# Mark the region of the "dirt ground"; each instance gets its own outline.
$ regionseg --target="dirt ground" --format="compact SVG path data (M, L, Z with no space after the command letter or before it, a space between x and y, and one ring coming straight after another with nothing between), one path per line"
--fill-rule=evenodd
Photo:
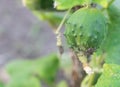
M0 0L0 66L1 66L7 62L13 59L20 58L34 58L46 55L47 54L49 54L53 52L56 52L57 50L55 37L51 30L49 25L45 22L39 20L26 8L22 6L21 0Z

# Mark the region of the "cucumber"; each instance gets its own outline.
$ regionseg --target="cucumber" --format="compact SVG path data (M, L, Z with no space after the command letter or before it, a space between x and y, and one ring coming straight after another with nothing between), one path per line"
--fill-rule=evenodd
M104 40L107 34L107 29L108 27L107 20L100 10L99 10L95 8L84 8L80 9L71 15L69 19L67 20L66 25L66 29L64 34L65 34L66 39L69 46L70 47L76 51L76 49L79 51L85 51L90 48L96 49L100 47L100 46Z

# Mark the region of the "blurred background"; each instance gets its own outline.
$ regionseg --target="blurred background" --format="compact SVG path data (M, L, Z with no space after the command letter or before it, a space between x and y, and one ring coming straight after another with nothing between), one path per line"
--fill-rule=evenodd
M6 60L11 60L17 58L34 58L39 57L44 55L49 54L53 52L56 52L57 49L56 44L55 36L52 31L50 26L49 26L47 22L38 20L31 12L31 11L27 9L27 8L23 6L21 0L1 0L0 3L0 64L4 65L3 64L8 61Z
M41 21L36 17L34 16L30 10L23 6L22 1L20 0L0 0L0 87L68 87L66 80L67 81L68 81L64 75L62 67L66 68L68 69L64 72L67 72L68 78L70 73L69 68L71 64L71 60L67 60L68 55L64 54L62 58L63 60L62 64L61 64L57 55L58 53L58 49L56 45L56 39L55 35L52 30L52 27L45 21ZM66 67L63 65L66 64Z

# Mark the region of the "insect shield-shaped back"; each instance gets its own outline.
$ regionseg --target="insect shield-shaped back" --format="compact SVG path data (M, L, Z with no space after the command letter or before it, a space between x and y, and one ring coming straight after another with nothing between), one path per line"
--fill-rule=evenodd
M31 10L37 10L37 11L39 10L42 11L40 10L45 11L54 11L55 9L53 3L55 2L52 0L23 0L23 4Z
M106 36L107 32L107 26L106 21L107 23L106 19L102 13L98 9L94 8L83 8L79 10L72 14L70 18L68 20L66 24L65 36L68 44L69 44L70 47L76 51L83 50L81 51L85 51L90 48L95 49L97 49L101 44L104 40Z

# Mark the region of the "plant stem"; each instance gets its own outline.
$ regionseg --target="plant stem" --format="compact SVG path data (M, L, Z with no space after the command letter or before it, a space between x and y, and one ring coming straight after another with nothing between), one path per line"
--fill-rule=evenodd
M64 51L62 44L62 40L60 30L62 27L71 9L69 9L65 15L63 19L55 32L57 40L57 45L59 49L60 55L62 55Z
M71 10L71 8L69 9L68 10L60 24L57 29L55 33L57 34L61 31L60 30L62 27L68 15Z

